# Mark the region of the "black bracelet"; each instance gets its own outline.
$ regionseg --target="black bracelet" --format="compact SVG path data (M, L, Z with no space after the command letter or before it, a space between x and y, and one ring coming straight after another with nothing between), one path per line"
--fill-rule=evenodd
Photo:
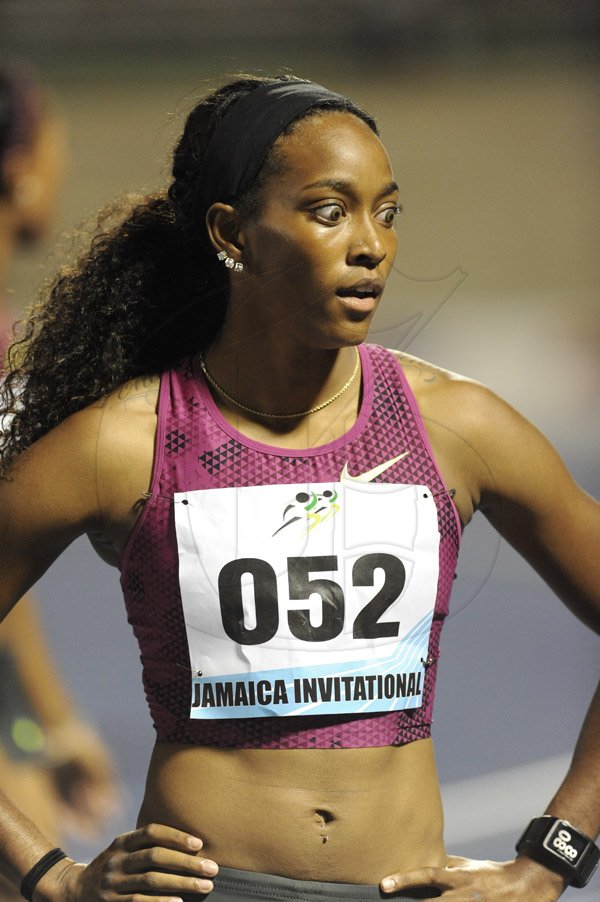
M33 902L33 892L40 879L56 864L63 859L67 857L65 852L59 848L55 848L44 855L31 869L22 880L20 891L21 895L30 902Z

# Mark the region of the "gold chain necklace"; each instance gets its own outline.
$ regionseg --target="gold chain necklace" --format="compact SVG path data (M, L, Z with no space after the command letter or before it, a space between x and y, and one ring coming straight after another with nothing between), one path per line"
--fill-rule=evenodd
M225 398L230 402L242 410L262 418L275 419L294 419L307 416L316 413L331 404L345 392L351 385L354 381L358 373L360 365L360 356L357 348L355 346L356 359L355 366L352 374L340 390L327 400L314 407L302 412L286 414L272 414L257 410L244 404L229 394L216 380L207 367L203 354L199 354L199 363L202 370L209 383Z

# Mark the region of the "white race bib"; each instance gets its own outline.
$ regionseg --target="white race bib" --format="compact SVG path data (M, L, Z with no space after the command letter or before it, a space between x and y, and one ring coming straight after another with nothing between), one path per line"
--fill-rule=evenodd
M439 537L436 505L426 486L362 483L320 483L208 489L174 494L180 583L192 672L191 718L237 718L391 711L420 707L439 569Z

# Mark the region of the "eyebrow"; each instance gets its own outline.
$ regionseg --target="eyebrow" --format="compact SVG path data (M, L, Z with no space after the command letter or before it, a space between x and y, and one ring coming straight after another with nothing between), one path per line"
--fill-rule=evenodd
M343 180L333 179L322 179L306 185L301 189L304 191L316 188L328 188L343 193L355 195L355 190L351 183ZM384 186L381 191L377 194L377 198L383 197L399 190L399 185L394 181L392 181Z

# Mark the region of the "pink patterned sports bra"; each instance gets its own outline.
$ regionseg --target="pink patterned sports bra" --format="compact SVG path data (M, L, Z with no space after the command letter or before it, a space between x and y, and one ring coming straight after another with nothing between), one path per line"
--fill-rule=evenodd
M344 436L318 447L298 451L261 444L238 432L219 412L200 369L190 361L163 374L160 387L155 459L150 494L121 560L121 581L129 618L140 646L145 690L159 741L236 748L339 748L402 745L430 735L440 633L446 615L460 541L460 524L455 506L437 468L416 403L394 354L372 344L360 349L364 397L357 421Z

